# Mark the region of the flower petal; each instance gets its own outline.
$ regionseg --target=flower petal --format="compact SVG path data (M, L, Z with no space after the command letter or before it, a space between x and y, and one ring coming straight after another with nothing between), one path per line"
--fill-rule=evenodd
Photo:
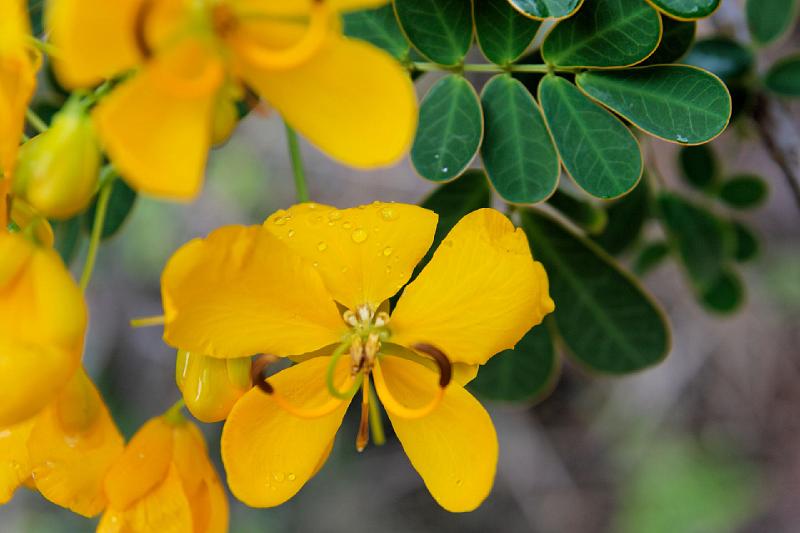
M263 225L294 251L315 266L335 300L352 309L362 304L369 304L376 308L384 300L396 293L409 279L416 265L428 250L432 242L438 217L434 212L412 205L375 202L369 205L340 210L328 206L312 203L301 204L274 213Z
M124 82L98 104L94 112L94 119L100 136L114 164L126 181L134 188L144 193L172 199L189 200L197 195L201 187L204 169L211 140L212 111L223 76L223 68L219 58L212 56L204 46L192 41L188 41L157 56L130 79Z
M99 394L83 370L79 370L58 398L37 417L28 442L28 449L36 487L46 499L84 516L91 517L101 512L106 503L103 482L109 468L122 452L124 444L121 436ZM84 428L71 428L67 420L82 417L86 413L90 414Z
M170 345L216 357L242 357L262 352L282 356L307 352L338 341L346 329L337 309L312 266L293 253L276 238L259 226L227 226L214 231L205 239L197 239L186 244L172 256L162 276L162 291L166 320L164 338Z
M46 21L54 45L59 51L54 57L54 67L61 83L71 88L88 87L133 67L141 60L141 52L136 48L135 27L138 11L145 2L141 0L115 0L111 2L104 0L54 0L47 3Z
M27 442L35 419L30 419L16 425L0 430L0 505L7 503L12 497L18 487L30 479L31 471L27 448Z
M431 414L419 419L405 419L388 412L393 428L413 466L423 479L430 493L442 507L453 512L474 511L488 495L493 484L498 456L498 444L495 430L489 415L476 399L458 384L451 382L446 391L443 401ZM410 408L420 407L430 401L438 387L437 374L418 364L401 358L386 356L380 359L378 364L393 397Z
M254 388L240 399L231 412L224 426L221 441L221 452L229 486L234 495L251 507L271 507L281 504L296 494L317 471L320 463L330 450L329 446L340 425L349 403L343 400L338 408L326 415L315 419L300 418L282 409L273 399L258 388ZM269 378L270 385L295 405L304 408L313 408L331 400L325 381L330 357L318 357L286 369ZM341 358L336 370L337 383L345 380L349 374L349 358Z
M358 168L368 168L391 164L400 159L409 147L416 127L417 107L415 92L408 73L387 53L365 42L345 38L337 33L333 35L318 53L308 61L295 68L284 70L268 70L245 64L240 67L244 78L263 98L280 111L287 121L322 151L338 161Z
M483 364L496 353L513 347L532 326L540 323L545 315L555 308L549 296L547 276L541 264L532 260L525 234L500 213L492 209L480 209L466 216L454 227L438 248L430 262L413 282L406 287L391 317L392 342L409 346L419 342L435 345L446 353L452 362Z

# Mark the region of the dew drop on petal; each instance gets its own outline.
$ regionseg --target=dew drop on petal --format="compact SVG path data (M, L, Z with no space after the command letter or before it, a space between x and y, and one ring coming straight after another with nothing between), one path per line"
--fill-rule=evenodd
M328 246L327 245L325 242L320 241L317 246L318 251L322 252L326 250Z
M393 208L389 207L383 207L380 212L382 218L387 221L395 220L399 217L396 212Z
M312 263L312 265L314 268L318 268L319 267L319 263L315 261L315 262Z
M294 481L296 479L296 475L294 473L290 473L287 475L287 479L290 481Z
M283 482L285 478L285 474L282 472L278 472L273 474L273 477L276 482Z
M385 247L383 251L383 255L386 257L390 256L392 254L393 250L391 247Z
M352 232L351 237L354 243L362 243L367 240L368 234L364 229L358 228Z
M274 224L280 226L285 225L287 221L286 217L279 217L274 220Z
M339 211L333 210L335 211L331 211L328 215L328 219L331 221L335 221L340 219L342 215L340 211Z
M290 238L294 236L296 230L290 229L287 234Z
M344 222L342 226L344 229L348 229L352 228L352 224L349 222Z

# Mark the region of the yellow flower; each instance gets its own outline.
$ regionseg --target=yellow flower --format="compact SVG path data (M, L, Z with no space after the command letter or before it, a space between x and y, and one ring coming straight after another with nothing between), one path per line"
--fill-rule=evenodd
M0 427L12 426L34 415L52 401L79 366L87 320L87 310L80 291L56 252L52 248L35 245L20 234L0 232L0 331Z
M0 503L8 502L17 486L28 481L47 499L84 516L91 517L101 512L106 503L103 484L106 473L123 449L123 440L99 394L84 371L80 369L68 382L56 399L34 418L0 431Z
M250 358L221 359L179 350L176 362L176 382L183 395L187 409L199 420L210 423L224 420L238 399L251 388L250 371L251 366Z
M385 4L387 0L164 0L159 2L138 0L56 0L49 3L48 21L54 43L61 53L55 65L60 78L69 86L86 86L135 68L135 72L97 105L95 117L101 137L117 168L135 188L150 194L179 199L191 198L198 193L220 98L229 96L232 87L251 89L277 109L293 127L331 157L354 167L371 167L393 163L404 153L411 141L416 124L416 97L409 76L389 54L367 43L346 38L341 33L339 15L342 11Z
M105 483L108 506L97 529L98 533L149 533L154 532L173 533L221 533L227 531L228 507L226 496L215 471L208 458L203 438L196 426L184 420L172 421L163 416L149 420L134 436L108 474Z
M478 366L516 342L554 308L543 267L532 259L525 234L500 213L487 208L470 213L453 228L418 277L407 286L390 316L387 300L407 283L414 269L432 243L438 216L419 206L376 203L346 210L306 203L273 214L261 227L228 226L186 244L171 258L162 277L166 341L176 347L221 358L237 358L259 353L291 357L300 363L274 375L241 397L233 408L224 427L221 448L231 491L242 501L257 508L277 505L292 497L325 462L351 397L362 387L362 422L356 447L366 446L370 376L404 449L435 499L449 511L470 511L486 498L493 483L498 451L495 431L488 414L462 386L474 376Z

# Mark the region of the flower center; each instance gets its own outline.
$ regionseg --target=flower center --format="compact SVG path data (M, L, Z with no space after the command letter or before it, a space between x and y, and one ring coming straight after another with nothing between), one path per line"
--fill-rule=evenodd
M343 319L352 329L349 351L352 361L351 374L355 376L361 370L368 374L374 366L375 360L380 350L382 341L386 341L390 336L388 325L390 318L389 314L383 311L376 311L369 305L365 304L357 307L355 311L348 310L343 313Z

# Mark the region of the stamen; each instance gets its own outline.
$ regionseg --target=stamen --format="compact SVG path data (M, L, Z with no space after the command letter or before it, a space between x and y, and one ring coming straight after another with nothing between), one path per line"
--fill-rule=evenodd
M153 51L147 40L146 27L149 17L152 12L154 5L154 0L143 0L136 14L134 22L134 37L137 48L144 59L148 59L153 56Z
M365 449L369 441L369 395L370 397L369 377L365 375L362 384L362 394L361 417L356 442L356 448L359 453Z
M424 353L432 357L437 364L439 368L440 375L439 386L443 388L447 387L452 377L452 365L446 354L436 347L432 345L424 343L419 343L412 346L413 349Z
M165 315L155 315L157 316L142 317L131 319L129 323L131 327L135 328L156 326L165 324Z
M335 370L339 360L346 352L348 347L348 340L339 345L332 355L327 369L326 382L329 392L334 398L338 398L342 400L350 400L355 393L358 385L357 379L352 386L344 392L342 392L334 385ZM357 375L358 369L350 373L353 376Z

